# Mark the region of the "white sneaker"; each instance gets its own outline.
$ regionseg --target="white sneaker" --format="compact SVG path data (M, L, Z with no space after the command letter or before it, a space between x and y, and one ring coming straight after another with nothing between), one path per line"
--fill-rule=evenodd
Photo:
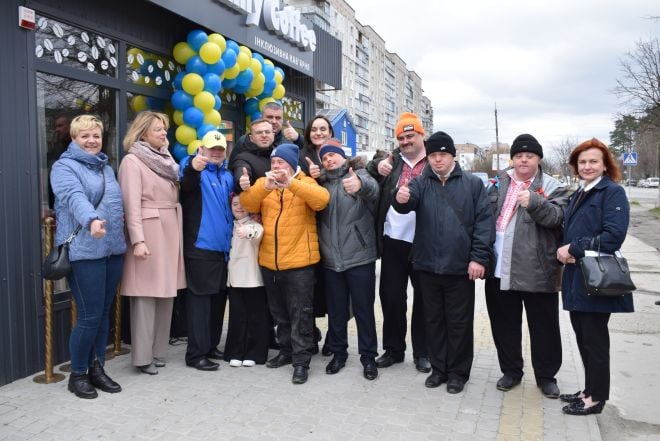
M242 362L242 366L247 367L252 367L256 365L255 361L251 360L245 360Z
M241 366L243 362L241 360L235 359L231 359L229 363L230 366L233 367L239 367Z

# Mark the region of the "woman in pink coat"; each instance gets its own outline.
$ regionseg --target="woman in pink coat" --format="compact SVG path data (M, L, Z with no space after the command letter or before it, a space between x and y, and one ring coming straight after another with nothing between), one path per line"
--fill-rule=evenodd
M128 154L123 159L119 169L119 181L123 195L126 226L130 248L126 254L121 289L122 295L130 297L130 310L132 354L132 364L145 373L153 375L158 373L157 367L165 366L174 297L178 290L186 287L183 261L181 208L178 202L178 166L168 151L167 131L169 123L166 115L145 110L136 117L124 138L123 145Z

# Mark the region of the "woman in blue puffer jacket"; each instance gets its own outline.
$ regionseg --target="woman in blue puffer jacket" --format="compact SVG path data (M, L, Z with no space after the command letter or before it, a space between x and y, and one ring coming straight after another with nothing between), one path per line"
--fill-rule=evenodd
M96 398L96 388L112 393L120 392L122 388L104 373L105 355L109 329L109 313L121 275L123 264L123 255L126 249L121 192L112 169L108 164L108 156L101 151L103 124L98 118L88 115L82 115L73 119L70 126L71 143L53 166L51 173L51 184L55 197L55 210L57 221L55 245L62 244L80 225L80 229L71 243L69 254L72 270L67 279L78 309L77 321L70 335L71 372L68 389L81 398Z

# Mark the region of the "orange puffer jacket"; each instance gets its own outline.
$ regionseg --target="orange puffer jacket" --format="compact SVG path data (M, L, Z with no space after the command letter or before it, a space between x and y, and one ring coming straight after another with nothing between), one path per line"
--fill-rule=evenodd
M300 171L292 180L290 185L287 189L270 191L265 188L265 177L260 178L247 190L240 194L241 205L249 212L261 213L264 233L259 252L259 264L271 270L285 270L305 267L320 262L320 257L315 212L325 208L330 198L329 192L312 178Z

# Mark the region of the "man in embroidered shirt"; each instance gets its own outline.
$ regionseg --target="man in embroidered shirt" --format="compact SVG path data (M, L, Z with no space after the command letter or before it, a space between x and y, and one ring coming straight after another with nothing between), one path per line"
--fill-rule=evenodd
M543 154L542 145L530 134L522 134L514 140L511 150L513 167L502 172L497 183L489 187L488 192L492 209L496 219L496 239L495 246L497 261L494 274L486 280L486 301L500 366L503 375L497 383L497 389L507 391L520 383L523 375L522 336L522 310L524 305L526 313L530 337L532 363L536 382L546 397L556 398L560 395L555 376L561 366L562 353L558 311L558 293L561 273L560 265L555 256L560 239L563 220L563 209L568 201L568 191L558 181L542 171L540 164Z

